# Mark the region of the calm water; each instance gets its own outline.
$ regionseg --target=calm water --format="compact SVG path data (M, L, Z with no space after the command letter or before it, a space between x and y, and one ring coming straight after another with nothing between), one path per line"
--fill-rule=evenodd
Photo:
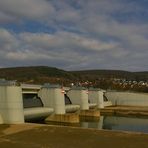
M139 132L140 132L148 134L148 118L127 117L113 116L101 116L100 119L94 121L86 119L88 120L86 121L84 120L77 124L69 125L70 124L56 123L47 123L51 125L68 126L73 126L85 128L92 128L101 130L102 129L112 130L121 131ZM46 124L43 120L42 122L37 122L39 123ZM37 123L36 120L35 123Z
M128 117L111 116L101 116L99 121L82 121L80 124L81 127L89 128L102 129L113 130L126 131L130 131L139 132L148 133L148 118L144 118Z

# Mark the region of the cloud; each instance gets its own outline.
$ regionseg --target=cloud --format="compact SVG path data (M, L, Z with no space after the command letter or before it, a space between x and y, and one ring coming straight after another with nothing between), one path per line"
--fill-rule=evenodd
M0 50L3 51L13 51L18 45L18 41L15 37L15 35L13 35L8 31L4 29L0 29Z
M132 70L148 69L147 64L146 66L148 53L147 49L148 45L147 38L148 40L148 30L147 21L148 11L145 6L146 2L135 1L125 0L127 1L119 0L83 0L79 1L75 0L64 0L60 1L54 0L50 1L50 0L0 0L0 22L1 26L0 33L0 43L1 47L0 50L1 66L10 66L19 64L20 65L36 65L40 64L45 65L50 65L66 69L87 69L102 68ZM29 24L29 20L34 23L41 22L40 25L34 25L35 29ZM26 29L28 27L30 31L31 29L38 30L38 32L27 32ZM41 28L46 26L49 30L47 31ZM21 29L17 33L17 26ZM17 25L14 30L13 28L16 23ZM13 27L11 27L11 23L13 23ZM21 25L25 23L29 25Z
M28 44L32 44L37 47L39 47L43 49L49 49L50 47L50 50L55 49L59 49L59 50L63 49L67 49L72 50L70 49L76 50L74 49L78 48L83 50L94 51L111 50L118 47L118 43L114 42L105 42L100 40L92 39L94 38L85 37L81 35L78 35L74 33L65 32L61 31L63 32L58 32L54 34L38 33L24 33L20 34L20 37Z
M16 18L6 14L5 13L0 11L0 24L4 24L9 22L13 22L15 19Z
M56 60L62 62L62 60L69 62L70 64L82 62L86 62L88 59L88 53L91 55L101 52L105 50L111 50L117 47L117 43L107 43L97 40L99 41L88 38L82 36L78 36L77 34L65 32L60 32L50 35L52 34L42 33L23 33L17 34L9 32L5 29L1 29L0 32L0 40L3 44L1 50L2 53L3 51L3 59L4 57L8 60L18 61L23 63L26 59L28 61L47 60L49 61L54 59L56 64Z
M46 19L53 14L54 10L54 9L50 3L49 3L45 0L12 0L1 0L0 3L0 23L3 20L10 22L8 21L12 20L16 20L16 17L19 20L23 21L25 19L39 20L40 19Z

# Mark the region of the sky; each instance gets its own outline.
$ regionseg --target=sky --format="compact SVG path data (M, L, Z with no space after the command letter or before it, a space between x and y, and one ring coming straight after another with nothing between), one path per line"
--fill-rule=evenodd
M9 67L32 66L46 66L55 67L66 70L103 69L111 69L133 71L148 71L148 0L0 0L0 68Z

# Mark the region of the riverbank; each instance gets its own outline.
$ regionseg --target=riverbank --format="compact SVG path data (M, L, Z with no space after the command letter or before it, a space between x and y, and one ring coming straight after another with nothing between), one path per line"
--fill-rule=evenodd
M118 148L137 148L141 147L143 148L147 148L148 134L137 133L125 132L119 132L102 130L88 129L73 127L68 127L60 126L62 127L45 125L35 124L22 124L20 125L0 125L0 147L5 148L13 147L18 148L71 148L83 148L81 147L90 148L97 148L95 147L107 148L111 147Z

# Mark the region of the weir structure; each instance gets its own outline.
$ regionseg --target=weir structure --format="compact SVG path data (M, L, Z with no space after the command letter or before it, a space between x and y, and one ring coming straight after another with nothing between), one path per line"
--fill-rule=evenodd
M22 84L21 83L22 93L23 101L24 115L25 121L35 120L39 120L43 119L43 120L47 117L53 113L54 109L50 107L46 107L46 106L43 102L42 100L38 95L39 90L41 89L41 85Z
M88 97L88 90L86 88L82 87L72 87L67 93L67 95L70 99L73 105L74 104L79 104L80 106L80 117L85 117L83 118L87 117L85 118L90 117L98 117L96 118L100 117L100 113L99 110L96 109L96 103L90 103Z
M67 92L65 92L64 88L59 85L52 85L48 84L42 85L18 84L17 85L15 81L2 81L0 84L0 123L12 123L14 124L19 123L23 123L26 121L34 120L39 119L43 119L43 121L46 117L46 122L53 122L74 123L78 123L79 121L79 116L82 117L100 117L100 111L97 109L104 108L103 99L103 93L102 91L94 90L88 91L88 89L81 87L74 87L66 89Z
M97 104L97 108L100 109L101 109L108 106L112 106L112 102L108 100L109 99L105 96L105 92L107 91L100 89L94 88L90 88L89 90L88 97L90 102L92 103L96 103Z
M52 113L53 113L53 108L48 108L44 107L44 105L41 100L38 96L38 90L39 88L35 85L30 85L22 84L21 86L13 81L5 81L3 80L1 84L0 82L0 124L18 124L23 123L28 120L32 120L42 118L44 118L48 116Z
M23 123L26 121L35 121L39 119L39 120L47 118L46 121L56 122L73 123L78 123L79 121L79 116L78 114L80 107L79 105L73 105L69 99L65 97L65 93L64 89L59 86L53 85L43 85L45 86L37 85L23 84L16 86L16 83L13 81L3 81L0 85L0 124L12 124Z
M54 122L71 123L78 123L79 121L79 117L78 113L75 112L79 110L79 105L76 105L68 104L68 108L66 108L67 105L65 99L65 91L62 87L58 85L54 85L46 84L40 90L38 94L39 94L39 96L42 100L46 107L50 107L54 109L54 113L45 120L47 122Z

